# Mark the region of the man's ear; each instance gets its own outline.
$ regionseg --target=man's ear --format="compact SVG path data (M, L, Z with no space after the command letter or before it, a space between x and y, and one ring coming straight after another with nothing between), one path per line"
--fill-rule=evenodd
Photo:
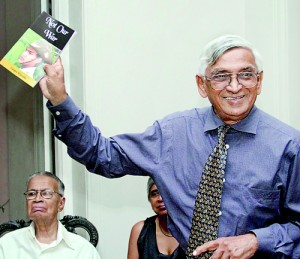
M262 88L263 72L262 70L259 74L258 80L259 78L257 85L257 94L258 96L261 92Z
M206 98L208 96L204 80L204 77L200 75L196 75L196 80L198 88L198 91L201 96L201 97Z
M61 197L59 203L58 208L58 212L60 212L64 209L65 201L65 197Z

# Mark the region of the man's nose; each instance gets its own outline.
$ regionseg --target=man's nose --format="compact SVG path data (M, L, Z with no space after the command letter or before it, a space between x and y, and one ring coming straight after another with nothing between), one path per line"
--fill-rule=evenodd
M35 201L39 201L43 199L41 193L42 192L37 192L36 197L34 199Z
M229 83L227 87L227 90L233 92L237 92L242 88L244 87L239 83L237 76L238 75L234 75L232 76L231 77Z

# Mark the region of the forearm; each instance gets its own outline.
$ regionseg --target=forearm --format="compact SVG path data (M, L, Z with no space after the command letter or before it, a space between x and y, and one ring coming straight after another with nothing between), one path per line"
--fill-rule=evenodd
M86 166L88 170L102 175L106 177L119 177L128 173L127 171L129 167L135 168L135 166L122 151L116 142L109 138L103 137L100 130L92 125L90 118L79 110L70 97L68 97L64 102L56 106L51 105L49 102L47 106L55 118L55 128L53 132L56 137L67 145L68 149L68 153L72 158Z

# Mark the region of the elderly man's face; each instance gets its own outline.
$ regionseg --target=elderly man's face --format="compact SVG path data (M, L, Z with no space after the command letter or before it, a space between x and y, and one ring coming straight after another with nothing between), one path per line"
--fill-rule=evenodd
M21 64L32 63L37 63L41 62L41 59L38 54L36 50L31 46L29 46L22 54L19 59L19 63ZM34 62L35 61L37 62Z
M202 97L208 97L214 108L215 113L227 124L233 124L241 120L247 116L251 110L257 98L261 91L262 71L258 77L258 81L256 86L252 88L245 88L237 82L236 77L232 78L229 86L226 87L222 90L216 90L211 87L211 82L204 79L201 75L196 77L199 91ZM215 73L231 73L235 74L241 72L251 70L251 69L256 70L256 66L254 57L250 50L242 48L234 48L224 53L217 61L214 65L210 66L206 69L206 76L210 77Z
M43 198L39 192L34 200L27 200L27 211L28 217L32 220L36 222L51 222L56 220L58 212L62 211L64 207L65 202L65 198L54 192L52 198L48 199ZM55 179L47 176L37 176L32 178L28 184L27 191L34 190L38 191L45 190L52 190L58 193L58 185Z

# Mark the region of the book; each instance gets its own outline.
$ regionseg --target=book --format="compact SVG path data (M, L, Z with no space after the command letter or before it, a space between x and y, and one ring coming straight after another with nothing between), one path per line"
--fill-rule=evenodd
M53 64L60 55L62 51L69 41L75 34L75 31L54 18L46 12L42 12L25 32L6 54L0 62L0 64L16 76L32 87L34 87L45 74L43 67L46 64Z

